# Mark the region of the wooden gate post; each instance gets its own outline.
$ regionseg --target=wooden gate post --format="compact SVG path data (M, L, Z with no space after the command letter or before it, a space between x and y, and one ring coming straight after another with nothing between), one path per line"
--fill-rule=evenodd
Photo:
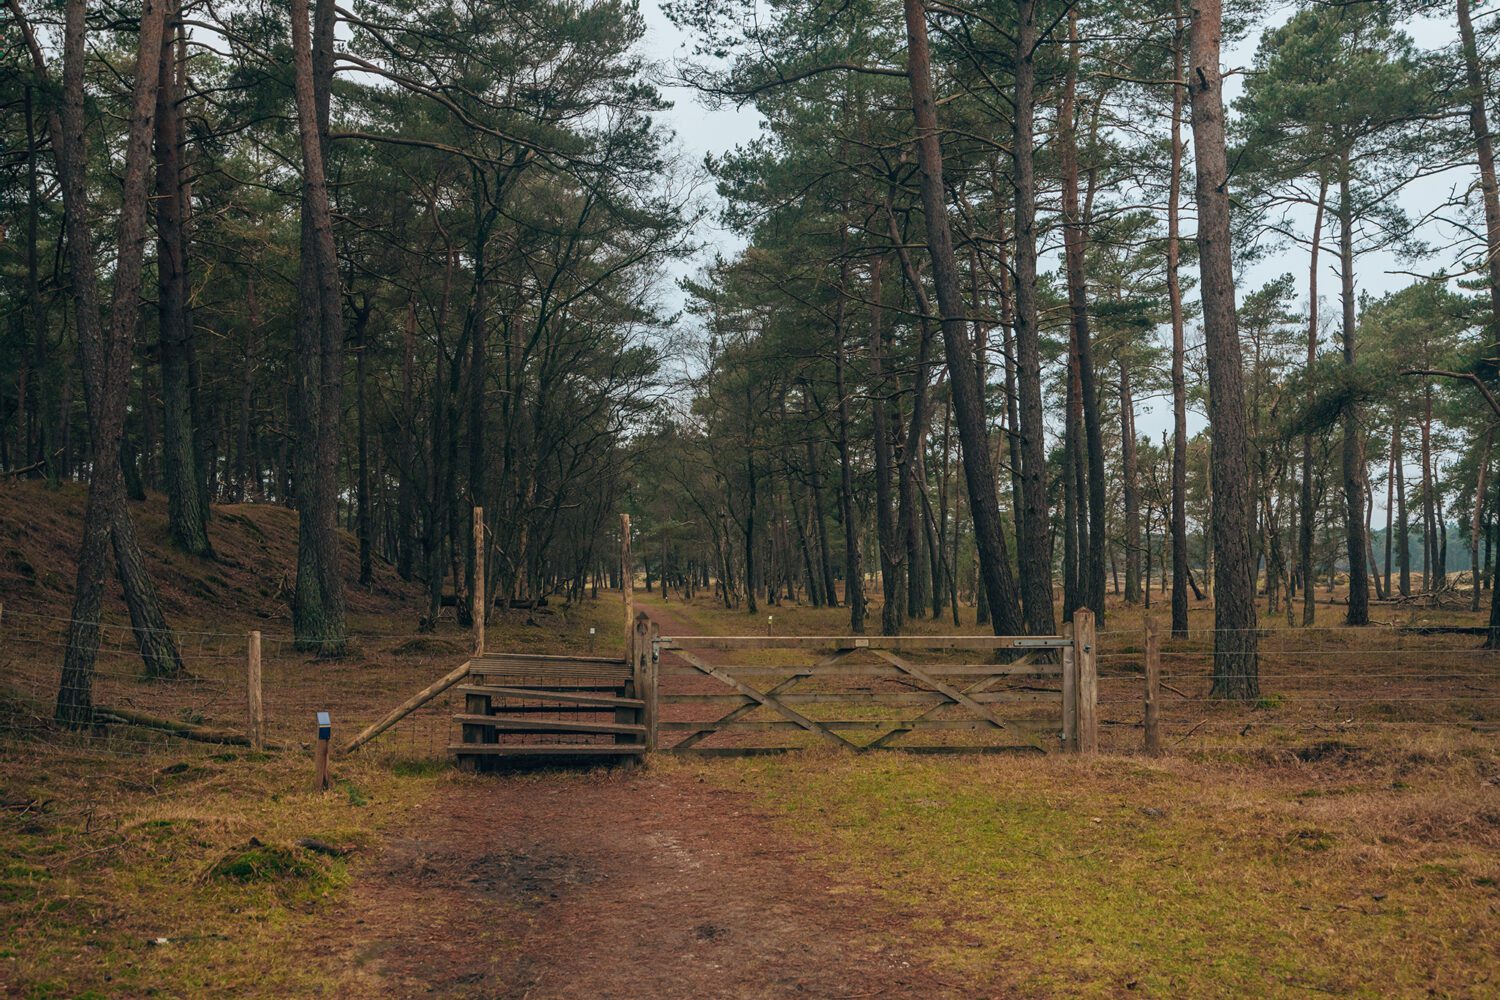
M262 693L261 632L257 630L249 632L247 646L247 677L248 735L251 747L256 751L264 749L265 725Z
M473 656L483 656L485 649L485 634L487 603L487 591L484 561L484 539L485 525L483 508L475 505L473 512L472 538L474 571L473 584L471 596L471 612L473 635Z
M1097 704L1096 621L1094 613L1086 607L1074 612L1074 648L1078 675L1076 695L1077 703L1077 731L1078 749L1080 753L1092 754L1097 752Z
M1076 752L1078 748L1077 735L1078 731L1077 686L1077 659L1074 648L1074 627L1072 622L1065 622L1062 627L1062 635L1069 643L1061 649L1062 722L1062 749L1066 752Z
M1160 754L1159 711L1160 659L1160 640L1158 627L1155 618L1147 616L1145 626L1145 680L1144 703L1144 748L1148 754Z

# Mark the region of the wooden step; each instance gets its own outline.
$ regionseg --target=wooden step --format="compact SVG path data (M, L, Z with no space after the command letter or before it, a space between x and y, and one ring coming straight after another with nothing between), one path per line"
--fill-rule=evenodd
M552 756L556 757L579 756L626 756L646 753L646 747L642 744L451 744L448 750L460 758L475 756Z
M607 695L560 690L518 687L502 685L465 685L458 688L459 692L511 698L523 698L552 701L581 705L635 708L644 708L644 700Z
M504 654L486 654L473 657L469 661L471 675L499 675L517 677L606 678L628 678L633 674L628 661L608 658Z
M635 735L645 737L646 726L633 724L509 717L496 715L470 714L455 714L454 721L463 725L515 732L543 733L547 732L612 735Z

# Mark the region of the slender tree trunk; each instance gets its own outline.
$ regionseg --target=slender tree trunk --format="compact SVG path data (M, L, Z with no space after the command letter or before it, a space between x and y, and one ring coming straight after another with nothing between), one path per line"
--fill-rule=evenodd
M1343 415L1342 468L1345 498L1346 551L1349 567L1349 592L1346 624L1353 626L1367 625L1369 621L1369 578L1367 560L1367 541L1365 537L1364 452L1358 407L1351 401L1345 405ZM1353 208L1351 200L1350 167L1346 156L1341 165L1339 200L1340 246L1342 294L1342 350L1345 367L1352 371L1356 360L1356 315L1353 242Z
M32 384L28 393L28 381L24 373L18 381L23 398L18 401L18 413L25 422L24 464L40 463L39 474L47 474L51 459L49 436L45 431L46 423L42 418L40 392L49 351L48 322L40 287L38 242L41 200L38 163L39 159L34 107L33 87L27 83L24 92L24 111L27 146L27 296L31 326L30 364L26 366Z
M870 387L875 468L877 536L882 586L881 632L885 635L895 635L901 632L905 609L905 548L898 530L896 503L892 488L891 423L886 408L886 400L889 390L882 368L884 345L881 310L884 256L878 254L870 263Z
M832 563L826 516L824 505L820 455L810 431L806 435L805 448L809 471L812 513L818 546L824 598L829 607L838 607L839 603ZM809 391L805 385L801 394L804 421L810 428Z
M1129 359L1125 355L1126 347L1122 346L1120 360L1121 454L1124 513L1125 581L1125 602L1132 605L1140 603L1142 599L1141 560L1141 529L1140 496L1134 406Z
M1423 418L1421 428L1421 444L1423 528L1423 593L1430 593L1441 587L1442 572L1435 557L1437 546L1437 523L1434 504L1435 485L1431 443L1431 433L1433 406L1433 392L1430 384L1425 388ZM1439 587L1434 587L1435 578Z
M864 634L866 615L858 513L854 498L853 467L850 443L849 391L847 373L847 353L845 324L846 292L848 284L847 263L841 263L837 300L834 321L835 371L837 402L837 442L840 464L840 503L845 539L844 601L850 611L850 629L853 634Z
M356 512L356 532L358 541L359 585L368 588L373 582L373 527L367 410L368 356L369 352L368 329L372 305L367 296L354 317L354 340L357 352L356 365L357 479Z
M1300 569L1303 581L1303 625L1309 627L1316 623L1315 589L1312 585L1314 533L1316 518L1314 506L1314 460L1313 437L1310 433L1303 436L1302 474L1299 519L1300 532L1299 545ZM1329 181L1325 177L1320 179L1320 186L1312 233L1309 269L1309 316L1307 346L1307 371L1311 372L1316 360L1319 337L1319 306L1318 287L1320 250Z
M1383 577L1384 596L1388 598L1392 597L1392 559L1394 542L1393 535L1396 471L1398 456L1399 423L1393 421L1392 438L1388 465Z
M172 2L164 13L172 27L160 48L155 120L155 207L157 238L157 311L161 369L163 470L168 501L169 531L173 542L186 553L202 556L211 555L206 523L207 505L198 463L191 379L192 332L188 314L188 286L181 161L180 103L175 84L175 49L169 38L176 29L177 6Z
M61 111L49 119L62 186L80 357L91 428L92 462L82 541L77 562L74 600L55 710L59 720L78 727L92 721L92 687L100 634L99 621L109 557L106 548L112 544L149 674L180 669L169 634L143 632L144 612L157 611L149 579L134 574L139 564L118 559L138 554L123 494L120 452L139 311L145 238L146 174L150 157L164 12L158 0L143 0L130 104L112 301L107 330L101 326L88 197L84 92L86 3L72 0L66 4ZM27 29L27 43L40 76L45 68L42 54ZM157 662L163 643L171 651L172 663ZM24 24L18 5L10 2L12 13Z
M907 251L891 208L891 200L888 192L886 210L889 227L906 284L910 288L919 316L918 324L919 338L915 370L912 379L912 410L906 431L899 471L899 501L898 532L905 546L905 614L915 619L924 613L924 589L921 515L918 509L918 496L926 493L924 458L928 412L928 387L932 333L929 319L931 308L919 275Z
M1001 524L984 407L983 391L973 362L974 350L969 340L947 212L941 146L931 79L930 56L923 0L903 0L908 42L908 77L912 98L920 174L920 190L934 285L937 296L955 414L958 424L981 568L991 604L992 622L997 635L1019 632L1020 616ZM1053 631L1049 573L1044 565L1042 579L1031 584L1045 589L1045 626L1032 630L1043 634ZM1045 476L1044 464L1035 470ZM1039 607L1036 621L1043 624Z
M397 572L402 580L410 581L413 577L415 560L414 545L416 505L417 430L418 426L415 393L415 357L416 303L414 296L408 300L407 316L403 332L402 377L402 425L400 429L398 472L396 563Z
M1397 530L1396 556L1398 568L1398 591L1404 598L1411 595L1410 567L1410 532L1406 490L1403 447L1404 443L1404 424L1398 421L1393 437L1394 463L1396 482Z
M1094 611L1099 628L1104 626L1106 610L1106 489L1099 395L1094 370L1085 263L1088 221L1080 208L1080 173L1076 134L1075 111L1079 51L1075 7L1069 13L1070 53L1058 121L1062 182L1062 205L1065 250L1064 254L1071 322L1076 344L1080 400L1082 413L1087 491L1080 494L1080 502L1086 499L1088 543L1086 552L1080 550L1080 589L1086 605Z
M1251 545L1251 511L1242 362L1237 327L1220 54L1222 22L1222 0L1192 0L1191 93L1199 225L1198 234L1203 322L1209 382L1209 416L1212 438L1213 535L1215 559L1215 660L1212 690L1215 697L1247 699L1258 697L1258 640Z
M1497 181L1493 141L1487 122L1485 81L1470 15L1470 0L1457 0L1457 15L1470 103L1470 122L1476 145L1486 226L1486 258L1490 303L1489 358L1500 357L1500 186Z
M309 28L308 0L292 0L291 16L294 90L303 170L304 252L298 289L302 301L299 333L302 345L304 391L303 433L313 437L309 466L299 476L309 478L301 487L298 574L294 629L299 647L333 655L341 655L347 642L337 528L338 473L343 373L343 327L341 291L324 160L332 74L333 0L319 0L315 32Z
M1472 585L1471 610L1478 611L1480 606L1481 576L1481 568L1479 559L1480 547L1480 535L1482 529L1490 454L1495 429L1491 428L1485 435L1484 444L1479 458L1470 533L1470 565Z
M1036 0L1018 0L1012 149L1015 196L1015 361L1017 372L1022 494L1018 499L1021 514L1017 543L1021 601L1028 630L1038 635L1054 632L1046 479L1046 446L1042 402L1037 290L1036 184L1034 175L1036 52L1039 45ZM961 433L965 420L956 409Z
M1167 278L1172 330L1172 351L1171 374L1174 423L1171 472L1170 532L1172 557L1171 634L1174 638L1186 637L1188 629L1188 589L1189 579L1186 516L1186 484L1187 442L1184 313L1179 273L1180 255L1180 207L1184 152L1182 136L1183 85L1174 85L1172 96L1171 160L1168 207ZM1174 79L1182 80L1184 76L1183 25L1181 1L1174 2L1174 30L1173 43Z

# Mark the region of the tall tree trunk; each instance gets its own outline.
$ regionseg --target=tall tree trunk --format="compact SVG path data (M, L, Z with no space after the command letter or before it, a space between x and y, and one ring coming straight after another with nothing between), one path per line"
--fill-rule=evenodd
M857 509L854 500L853 470L850 443L849 391L847 375L847 353L845 341L845 290L847 286L847 264L841 264L838 300L835 308L834 329L837 431L837 442L840 464L840 506L845 538L844 600L850 612L850 629L855 635L864 633L866 612L862 581L863 574Z
M1242 361L1237 328L1220 55L1222 23L1222 0L1192 0L1191 94L1199 224L1198 236L1205 345L1209 382L1209 413L1213 453L1211 478L1214 504L1213 531L1215 562L1215 659L1212 689L1214 697L1252 699L1258 696L1258 640L1251 544L1251 512Z
M315 649L326 655L341 655L347 641L337 525L338 476L343 370L343 330L342 303L324 155L329 118L334 12L333 0L318 0L317 23L310 31L308 0L292 0L291 16L294 90L303 173L303 253L299 281L299 337L302 343L302 430L314 439L299 474L299 544L294 630L298 648Z
M1045 430L1042 403L1037 288L1036 185L1034 171L1036 52L1039 44L1036 0L1018 0L1012 152L1014 163L1016 254L1015 327L1023 490L1019 502L1022 513L1017 543L1021 601L1028 630L1035 634L1050 634L1055 630L1048 531ZM955 407L962 439L965 421L962 410ZM912 0L907 0L908 35L911 30ZM977 525L982 504L974 503L973 510ZM935 131L930 142L937 147ZM990 591L992 604L997 593ZM965 443L966 460L970 447ZM925 129L919 120L919 133Z
M823 595L828 607L838 607L839 603L832 563L826 516L824 505L820 456L811 431L806 434L805 447L809 471L812 513L818 546ZM804 421L810 428L809 389L804 385L801 394Z
M1187 412L1185 365L1184 312L1179 274L1180 254L1180 207L1184 151L1182 136L1183 85L1174 85L1172 97L1171 162L1168 208L1167 277L1172 329L1172 350L1171 373L1174 423L1171 468L1170 533L1172 554L1171 635L1175 638L1186 637L1188 629L1188 588L1189 580L1186 514ZM1173 56L1175 81L1184 78L1183 25L1181 2L1176 0L1174 7Z
M1058 132L1062 178L1062 211L1064 226L1065 264L1071 324L1076 343L1080 401L1082 412L1087 492L1079 497L1086 500L1088 527L1087 552L1080 551L1080 587L1084 601L1095 614L1099 627L1104 626L1106 569L1106 489L1099 395L1094 370L1085 263L1088 221L1080 208L1080 187L1075 112L1079 50L1076 21L1077 15L1075 6L1069 12L1070 49L1062 99L1058 115Z
M89 216L84 88L86 4L81 0L69 0L65 12L63 89L60 113L48 117L62 186L81 366L91 427L92 461L82 541L77 564L74 599L55 710L59 720L76 727L92 722L92 687L100 634L99 621L111 543L149 674L181 669L169 633L149 633L142 628L153 610L160 619L149 579L136 577L138 551L124 501L120 453L139 307L145 239L146 175L150 157L164 12L159 0L143 0L128 122L116 266L108 328L100 326L97 281ZM40 77L44 74L44 58L27 28L27 43ZM19 23L26 23L13 0L8 4ZM163 651L171 654L170 662L156 662Z
M367 409L368 356L369 352L368 329L372 304L367 295L354 315L354 341L357 352L356 361L357 482L356 507L356 531L358 543L359 583L362 587L370 588L373 578L373 528Z
M169 40L176 28L177 5L171 1L163 16L172 26L160 47L155 118L155 208L157 235L157 310L161 369L163 470L168 501L169 533L174 543L185 552L203 557L211 554L206 524L207 510L204 479L199 470L192 391L192 331L188 313L188 283L181 158L181 110L175 84L175 48Z
M1490 322L1488 358L1500 358L1500 186L1497 181L1493 141L1487 122L1485 81L1470 15L1470 0L1457 0L1457 14L1470 103L1470 122L1476 146L1486 227L1486 258L1490 300Z
M1349 567L1349 592L1346 625L1357 626L1369 624L1369 582L1365 528L1365 470L1363 441L1360 431L1360 412L1353 400L1345 404L1343 415L1342 468L1345 498L1346 551ZM1342 349L1344 365L1352 372L1356 359L1356 315L1350 165L1346 156L1341 164L1339 200L1342 318Z
M1432 455L1431 434L1433 406L1433 393L1430 383L1425 387L1423 416L1421 428L1421 451L1422 481L1421 485L1423 525L1423 576L1422 591L1430 594L1441 587L1442 570L1436 558L1437 542L1437 522L1434 503L1435 493L1435 481Z
M1404 425L1398 420L1393 436L1394 464L1396 480L1397 530L1398 591L1404 598L1411 595L1410 567L1410 532L1406 491L1403 448L1404 442Z
M926 597L923 570L922 530L923 520L918 499L926 494L924 458L928 417L928 387L932 339L931 306L920 278L897 225L888 192L886 203L887 220L907 287L911 290L918 314L919 337L915 370L912 377L912 411L907 425L899 471L898 532L905 546L906 614L913 618L922 616Z
M1315 589L1313 585L1313 553L1316 512L1314 508L1314 467L1313 436L1309 433L1303 436L1302 475L1299 513L1300 541L1299 549L1300 569L1303 582L1303 625L1309 627L1316 623ZM1319 338L1319 306L1318 287L1320 250L1329 181L1324 176L1321 180L1312 233L1309 269L1309 316L1307 342L1307 372L1311 372L1315 364Z
M1392 560L1394 540L1393 533L1396 469L1398 458L1398 447L1399 423L1393 421L1391 446L1388 461L1387 487L1383 575L1383 596L1389 599L1392 595Z
M1020 615L1000 518L982 389L973 361L975 352L969 340L947 212L940 139L931 79L930 56L923 0L903 0L908 42L908 77L912 98L920 176L920 193L949 372L949 381L959 430L981 571L985 579L996 634L1014 634L1020 628ZM1033 631L1049 633L1053 630L1049 572L1043 565L1044 578L1038 582L1045 591L1045 625ZM1035 470L1045 476L1044 465Z
M1122 347L1119 363L1120 372L1121 444L1122 479L1124 510L1125 586L1124 598L1127 604L1136 604L1142 601L1141 559L1141 525L1140 496L1134 406L1129 359L1124 355L1128 347Z
M1480 606L1481 576L1480 553L1480 536L1482 528L1490 453L1495 431L1492 428L1486 433L1483 447L1478 464L1470 532L1470 565L1472 585L1471 610L1478 611Z
M24 366L30 377L30 387L24 374L18 379L23 399L18 400L18 413L25 422L23 464L40 463L38 474L46 474L51 458L46 423L42 418L40 392L49 351L48 322L40 286L38 244L41 200L38 163L39 154L35 120L33 87L27 83L24 93L24 111L27 147L27 298L31 325L30 362Z
M1086 558L1085 545L1079 541L1086 537L1086 499L1081 487L1080 463L1081 429L1082 423L1079 390L1076 331L1070 326L1067 350L1063 457L1061 474L1063 499L1062 531L1063 539L1063 621L1072 621L1074 611L1087 603L1082 582L1082 563Z
M883 600L881 615L881 632L885 635L900 634L905 614L905 547L899 535L895 497L892 490L891 422L887 412L886 403L889 387L883 373L884 335L882 328L882 309L884 255L878 255L870 262L870 330L869 341L873 447L875 460L876 520Z
M398 474L396 561L397 572L402 580L409 581L413 578L416 505L417 430L418 426L415 393L415 357L416 305L415 296L408 299L407 316L403 332L402 377L402 424L400 431Z
M236 451L237 498L241 502L247 501L253 492L258 492L260 461L252 453L255 374L259 364L261 315L255 275L249 275L246 286L247 328L245 332L242 373L238 405Z

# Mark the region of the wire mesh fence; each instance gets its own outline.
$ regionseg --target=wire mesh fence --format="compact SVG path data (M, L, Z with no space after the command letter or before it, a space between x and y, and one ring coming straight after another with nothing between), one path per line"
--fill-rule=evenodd
M70 753L119 757L253 750L258 731L269 751L303 749L315 739L315 713L326 710L333 718L335 746L464 660L464 636L434 637L407 632L355 634L345 655L328 659L298 648L292 636L268 630L260 636L262 728L257 730L252 708L249 631L174 630L183 670L169 677L147 674L130 624L105 623L90 687L91 722L83 726L66 726L54 718L69 622L62 618L7 608L0 612L0 738L8 759L66 748ZM1168 750L1269 745L1324 736L1350 739L1362 734L1500 732L1500 652L1482 649L1481 637L1377 627L1268 629L1260 637L1259 695L1248 701L1230 701L1214 696L1214 630L1198 628L1178 637L1162 634L1159 704L1162 746ZM1107 752L1139 749L1144 722L1145 641L1141 630L1114 630L1098 633L1100 747ZM463 697L450 690L421 705L360 751L409 758L441 759L459 739Z
M1421 734L1500 733L1500 652L1483 648L1481 636L1398 627L1267 629L1260 634L1256 696L1246 700L1230 700L1215 695L1214 629L1198 629L1172 638L1162 631L1159 698L1161 743L1164 749L1267 748L1312 741L1370 741ZM1146 643L1143 631L1109 631L1099 635L1099 709L1102 750L1130 750L1141 745L1144 719Z
M408 633L352 635L347 655L325 659L300 648L290 635L258 634L258 684L252 682L251 631L173 630L172 637L181 661L180 671L154 676L145 665L130 624L104 623L93 669L82 686L64 685L62 665L68 644L69 619L7 609L0 611L0 736L11 755L50 748L119 756L222 751L226 747L275 750L299 748L315 739L316 713L326 711L335 719L335 742L351 734L430 679L432 671L452 669L459 655L429 638ZM422 706L371 744L372 750L418 756L441 755L451 741L456 703L447 695ZM81 725L58 721L56 705L61 697L90 706ZM418 654L396 650L416 642Z

